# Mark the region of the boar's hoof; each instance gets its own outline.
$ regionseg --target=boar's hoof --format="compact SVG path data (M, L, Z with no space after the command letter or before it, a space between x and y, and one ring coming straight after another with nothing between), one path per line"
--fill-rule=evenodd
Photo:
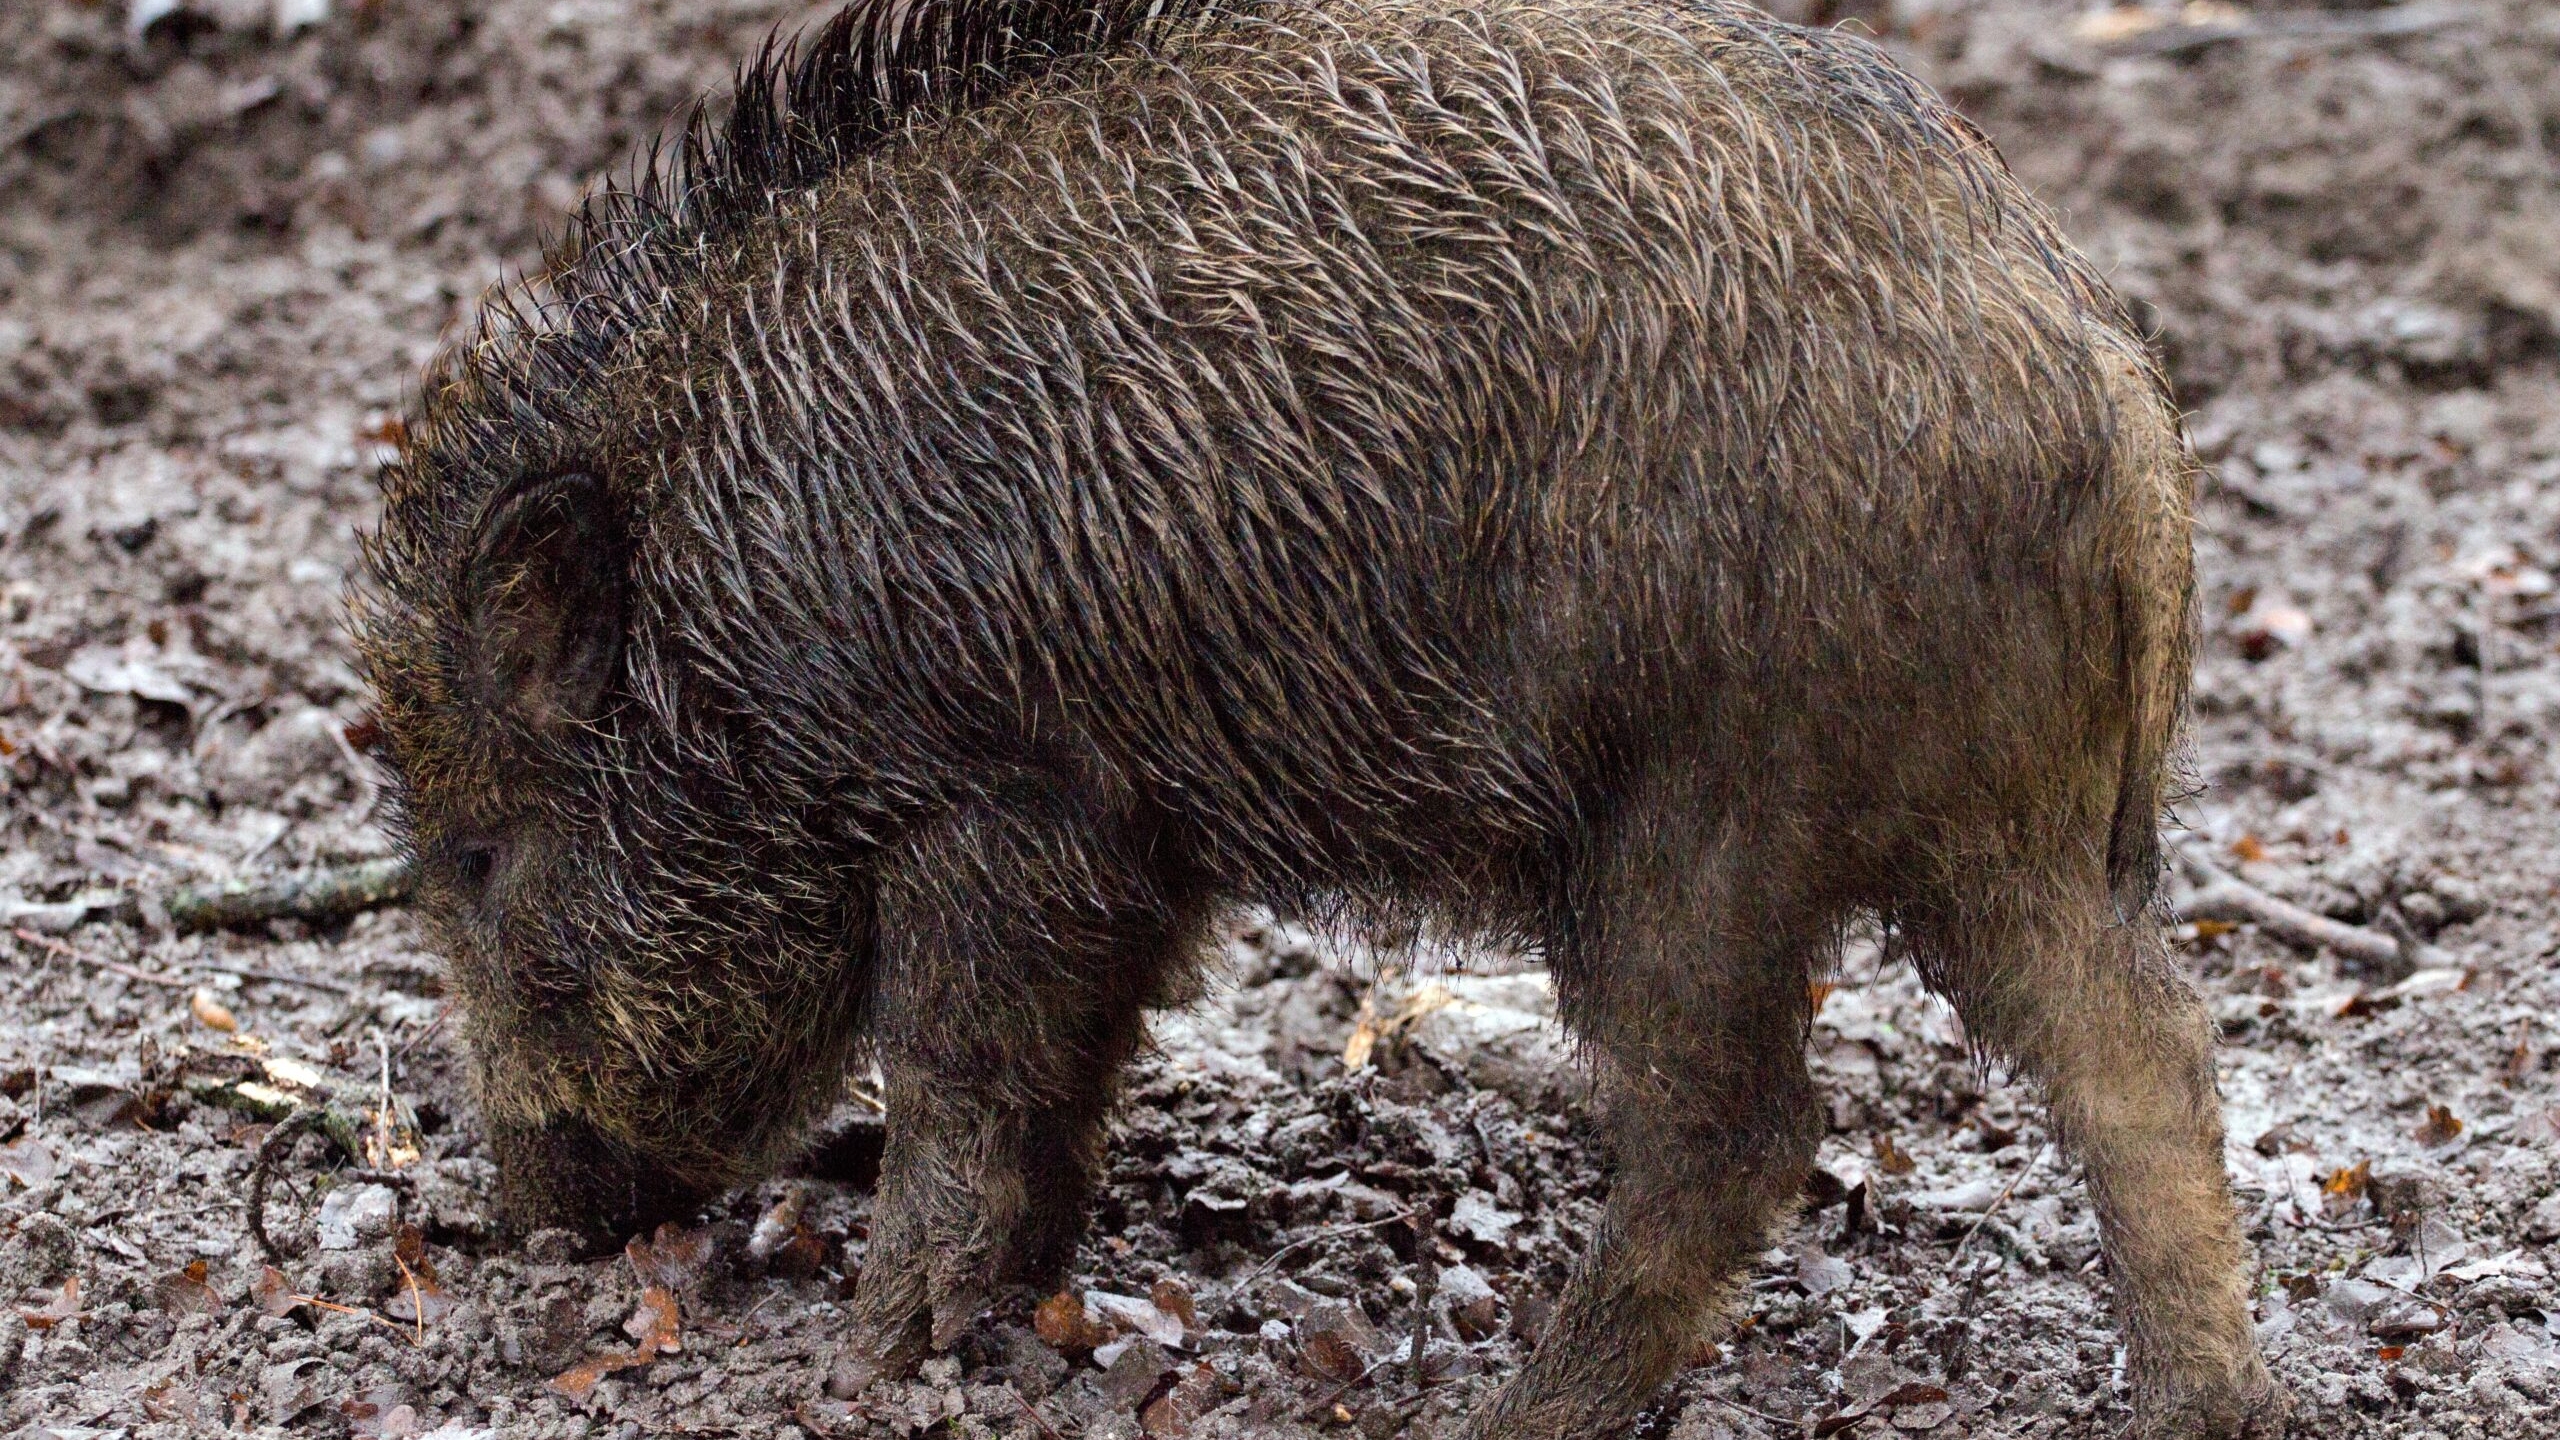
M877 1381L906 1375L925 1355L928 1330L920 1314L906 1324L887 1328L857 1322L853 1335L829 1371L824 1388L829 1397L841 1400L853 1399Z
M876 1381L901 1375L914 1364L914 1357L877 1357L849 1351L839 1357L829 1371L824 1387L828 1396L840 1400L855 1399Z

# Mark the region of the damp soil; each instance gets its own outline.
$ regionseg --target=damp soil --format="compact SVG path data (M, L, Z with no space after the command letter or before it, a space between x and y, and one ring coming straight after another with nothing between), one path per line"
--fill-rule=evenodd
M423 360L590 186L804 6L764 0L17 0L0 15L0 930L0 1433L68 1438L191 1433L822 1436L1439 1435L1522 1360L1598 1210L1604 1169L1534 974L1412 979L1400 957L1238 916L1206 1003L1164 1021L1118 1116L1108 1179L1066 1299L1014 1296L919 1376L842 1403L821 1386L863 1252L878 1128L856 1095L792 1170L616 1257L581 1260L561 1235L501 1236L433 956L404 912L194 937L92 906L95 895L360 861L385 854L340 605L377 464ZM2185 842L2270 894L2406 941L2411 963L2359 966L2244 926L2188 925L2181 948L2212 1003L2261 1336L2311 1435L2505 1439L2560 1430L2560 845L2560 169L2560 14L2538 3L2163 6L2096 17L2078 0L1825 0L1781 8L1865 29L1953 97L2122 287L2157 337L2206 461L2198 533L2206 615ZM2087 1193L2024 1086L1976 1067L1947 1012L1868 945L1853 946L1811 1036L1829 1127L1804 1210L1748 1275L1742 1322L1660 1397L1640 1433L1694 1440L1818 1434L2111 1437L2130 1417ZM320 1087L371 1128L280 1140L267 1218L284 1256L270 1263L246 1231L250 1174L278 1107Z

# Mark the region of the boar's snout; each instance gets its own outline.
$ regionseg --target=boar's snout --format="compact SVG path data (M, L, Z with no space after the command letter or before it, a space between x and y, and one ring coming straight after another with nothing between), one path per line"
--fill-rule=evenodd
M686 1181L577 1118L563 1118L532 1126L494 1125L490 1137L500 1171L499 1206L506 1226L519 1236L549 1227L577 1234L590 1251L602 1251L663 1222L687 1219L712 1197L712 1190Z

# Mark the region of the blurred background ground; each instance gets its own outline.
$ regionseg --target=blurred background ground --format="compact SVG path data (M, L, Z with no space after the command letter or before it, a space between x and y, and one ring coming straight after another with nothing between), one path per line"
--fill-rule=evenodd
M954 1356L848 1407L818 1391L845 1279L860 1263L872 1129L857 1103L801 1169L628 1257L576 1263L548 1237L502 1243L482 1203L489 1173L443 1046L436 965L398 910L331 927L189 938L90 916L84 895L377 856L372 787L344 739L363 707L337 617L375 462L418 367L478 295L605 173L775 26L819 12L776 0L13 0L0 19L0 856L0 1430L71 1438L196 1432L1032 1436L1436 1433L1520 1359L1600 1194L1596 1164L1541 1031L1535 977L1366 986L1377 957L1240 921L1220 996L1166 1026L1134 1089L1073 1302L1005 1308ZM2312 1435L2508 1438L2560 1429L2560 1200L2560 852L2560 595L2560 12L2528 0L2090 7L2073 0L1793 0L1791 18L1863 26L1976 118L2154 326L2207 461L2199 535L2207 630L2186 823L2219 864L2319 912L2441 947L2416 976L2200 926L2186 949L2222 1020L2233 1170L2257 1252L2260 1327ZM1813 1036L1832 1127L1808 1212L1753 1276L1745 1324L1663 1398L1644 1431L1689 1440L1841 1433L2099 1437L2124 1423L2120 1355L2085 1194L2020 1087L1975 1073L1943 1012L1858 948ZM277 1227L310 1248L270 1277L243 1231L245 1178L263 1129L240 1085L297 1076L400 1102L366 1172L315 1136L288 1157ZM1355 1034L1377 1041L1358 1075L1342 1059Z

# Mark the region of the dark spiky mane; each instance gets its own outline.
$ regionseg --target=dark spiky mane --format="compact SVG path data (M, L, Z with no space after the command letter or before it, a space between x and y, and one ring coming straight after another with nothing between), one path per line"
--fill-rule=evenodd
M787 43L777 34L739 73L726 116L698 102L672 144L653 145L629 184L610 185L585 200L548 256L548 287L559 302L590 295L645 295L742 226L770 213L782 199L817 184L855 157L920 122L968 110L1060 66L1128 49L1222 6L1221 0L854 0L819 28Z
M695 103L674 137L649 146L628 178L599 187L571 215L536 274L487 295L472 336L448 346L428 368L412 419L408 457L381 472L385 519L366 546L383 593L358 608L433 609L431 591L449 577L443 560L495 490L543 459L537 436L569 430L591 381L621 360L629 336L648 328L664 297L681 292L728 240L865 153L900 134L984 104L1063 67L1135 49L1255 0L852 0L829 21L791 40L775 35L739 72L724 113L711 98Z

